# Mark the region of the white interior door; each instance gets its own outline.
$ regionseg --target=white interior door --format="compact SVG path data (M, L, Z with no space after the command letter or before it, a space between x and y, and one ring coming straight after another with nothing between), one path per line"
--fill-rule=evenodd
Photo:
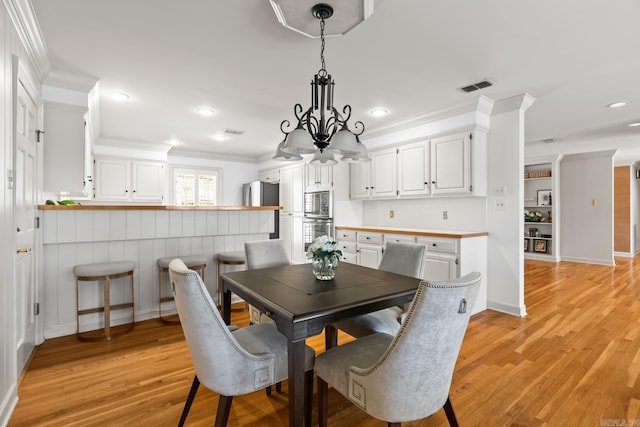
M15 175L15 208L14 223L16 249L15 266L17 298L17 326L16 330L17 346L17 372L21 373L35 347L37 334L35 305L37 301L36 274L36 243L37 189L38 153L36 139L37 115L37 107L20 80L17 89L16 122L16 152Z

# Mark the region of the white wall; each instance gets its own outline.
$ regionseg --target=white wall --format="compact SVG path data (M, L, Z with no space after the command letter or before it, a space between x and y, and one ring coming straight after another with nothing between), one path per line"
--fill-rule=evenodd
M564 157L560 165L562 178L560 184L562 197L560 204L562 213L561 224L561 259L567 261L581 262L598 264L615 265L613 254L613 159L615 150L568 155Z
M630 201L631 205L631 234L632 232L631 241L631 253L634 254L640 252L640 179L636 179L636 175L640 169L639 165L633 164L631 172L631 197Z
M406 199L367 201L363 202L363 225L371 226L402 227L437 230L485 231L486 227L486 197L441 197L428 199ZM443 211L447 211L448 219L443 219ZM389 211L394 210L394 218L390 218Z
M7 173L14 170L13 129L13 80L17 77L12 74L12 56L15 55L19 58L22 68L33 82L42 83L42 78L37 76L29 57L17 34L4 2L0 12L0 27L2 31L0 37L0 73L3 87L0 93L0 134L2 138L2 147L0 151L0 164L2 168L0 175L0 339L0 425L6 425L17 402L17 379L18 375L16 361L16 283L14 271L14 241L15 235L13 227L13 191L9 189Z
M524 299L524 255L522 249L522 240L524 232L523 216L524 180L524 112L534 102L533 98L525 94L496 102L491 118L491 128L488 135L488 202L487 213L488 249L488 307L520 316L527 315ZM504 208L496 208L496 202L502 203Z

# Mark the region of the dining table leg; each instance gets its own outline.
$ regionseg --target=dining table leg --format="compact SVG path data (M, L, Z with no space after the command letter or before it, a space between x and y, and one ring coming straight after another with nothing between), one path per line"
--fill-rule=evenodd
M223 293L222 314L223 319L226 324L229 325L231 324L231 296L232 292L226 289ZM218 285L221 286L221 284Z
M289 408L289 425L292 427L311 426L311 420L304 420L304 396L305 392L304 385L305 359L305 340L295 341L289 340L288 345L288 386Z

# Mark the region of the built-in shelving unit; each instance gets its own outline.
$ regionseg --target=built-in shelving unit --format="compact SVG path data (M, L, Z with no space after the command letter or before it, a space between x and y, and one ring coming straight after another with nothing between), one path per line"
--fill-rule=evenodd
M524 226L523 247L525 258L530 258L553 261L559 261L559 238L557 220L559 195L557 191L557 166L559 159L532 159L526 163L524 173Z

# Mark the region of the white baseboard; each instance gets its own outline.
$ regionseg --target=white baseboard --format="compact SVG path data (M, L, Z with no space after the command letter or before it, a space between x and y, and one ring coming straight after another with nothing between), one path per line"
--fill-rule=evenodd
M636 255L630 252L619 252L615 251L614 254L614 256L623 257L633 257Z
M0 406L0 426L4 427L7 426L13 412L18 402L17 389L17 384L18 383L14 382L9 389L4 397Z
M525 305L521 307L517 306L509 305L489 300L487 303L487 308L495 311L520 317L525 317L527 314Z
M615 266L615 260L592 259L577 258L571 257L564 257L563 255L562 260L563 261L592 264L600 265Z
M44 333L44 338L47 339L70 335L74 335L76 332L76 322L71 323L59 324L45 328ZM158 318L158 311L153 309L147 310L135 313L135 322ZM130 323L130 315L127 313L117 313L117 315L112 315L111 320L112 326L115 326ZM100 320L96 319L91 321L81 322L82 331L86 331L100 329L104 327ZM163 309L163 315L165 314L169 315L178 313L174 306L173 308Z

